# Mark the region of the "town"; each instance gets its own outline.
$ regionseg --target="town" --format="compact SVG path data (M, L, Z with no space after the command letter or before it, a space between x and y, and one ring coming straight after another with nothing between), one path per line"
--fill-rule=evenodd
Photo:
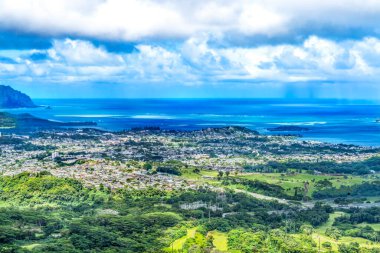
M152 128L138 129L120 132L105 132L93 129L49 130L41 132L35 132L28 135L1 135L0 140L1 146L0 170L3 175L15 175L22 172L34 172L48 171L58 177L68 177L81 180L87 185L92 185L97 187L101 185L112 188L130 187L136 189L142 189L148 187L158 187L166 189L181 188L195 188L198 183L191 180L187 180L169 173L149 173L144 165L151 162L162 163L170 161L178 161L187 166L214 171L233 173L243 172L245 168L252 167L277 161L322 162L348 163L363 161L379 154L379 149L349 145L323 143L312 141L303 141L291 136L273 136L261 135L254 131L239 127L228 127L224 128L211 128L194 131L175 131L161 130Z

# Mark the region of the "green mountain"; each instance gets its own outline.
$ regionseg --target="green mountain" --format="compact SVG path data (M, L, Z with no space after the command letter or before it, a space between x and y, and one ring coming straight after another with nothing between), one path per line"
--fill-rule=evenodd
M33 102L29 96L19 91L15 90L9 86L0 85L0 108L11 108L32 107L36 107L36 106Z

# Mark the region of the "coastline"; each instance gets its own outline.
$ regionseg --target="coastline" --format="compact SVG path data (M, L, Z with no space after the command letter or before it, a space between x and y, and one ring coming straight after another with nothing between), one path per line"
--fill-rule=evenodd
M310 129L309 131L295 132L281 132L281 134L288 134L303 135L300 139L369 146L380 146L380 124L376 123L380 110L380 105L357 103L353 105L347 102L336 105L328 100L308 101L298 101L300 102L268 99L143 99L34 99L35 103L44 106L35 108L4 109L0 110L16 114L29 113L36 117L59 122L95 122L97 129L109 131L119 131L138 127L155 126L165 129L189 131L209 127L242 126L258 131L263 134L274 134L266 129L282 126L295 126ZM49 110L44 107L51 106Z

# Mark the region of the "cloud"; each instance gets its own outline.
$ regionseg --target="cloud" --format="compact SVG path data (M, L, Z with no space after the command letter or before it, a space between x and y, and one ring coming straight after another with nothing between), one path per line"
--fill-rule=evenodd
M107 52L104 48L100 47L96 47L91 43L87 41L66 39L64 40L54 40L52 48L48 50L48 55L56 61L63 61L72 66L75 65L116 65L123 64L124 62L123 58L119 55L112 53Z
M180 54L173 52L162 47L142 44L136 46L136 49L130 53L113 53L100 46L96 46L92 43L88 41L67 39L53 41L52 47L46 50L0 50L0 77L4 80L15 80L25 82L66 83L85 82L97 82L126 83L176 81L182 80L182 84L191 81L196 82L196 78L191 73L190 67L183 63Z
M289 40L301 41L312 35L325 37L332 36L341 38L375 36L379 35L380 31L378 27L380 12L380 3L375 0L343 0L327 1L311 0L307 1L297 0L282 1L274 0L237 0L233 1L221 0L213 0L209 1L197 0L190 1L182 0L175 1L165 0L154 1L149 0L26 0L0 0L0 28L45 35L78 37L122 41L133 41L169 39L180 39L185 40L203 33L220 35L230 39L231 44L244 40L253 43L264 36L267 41L277 41L282 38Z
M170 51L162 47L147 45L137 45L138 52L133 53L125 56L127 64L128 72L134 79L153 82L160 81L175 81L177 82L181 80L185 83L191 80L195 80L195 77L191 73L191 68L184 63L181 57L181 55L176 52Z
M146 43L138 44L132 52L126 53L120 53L110 52L102 46L97 46L89 41L68 39L56 40L52 42L52 47L45 50L0 50L0 77L4 80L16 80L24 82L64 83L87 82L127 83L171 83L179 85L197 85L226 82L266 83L321 82L379 82L380 66L378 60L380 56L380 39L370 37L359 40L348 40L339 42L314 36L309 37L299 45L286 44L251 47L237 47L221 48L210 42L210 37L204 34L197 37L192 37L175 47L153 45Z

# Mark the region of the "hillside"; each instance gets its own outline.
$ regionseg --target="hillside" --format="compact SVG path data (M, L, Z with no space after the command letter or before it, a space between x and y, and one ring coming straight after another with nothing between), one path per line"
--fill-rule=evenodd
M9 86L0 85L0 108L11 108L32 107L36 107L36 106L33 102L29 96L19 91L15 90Z
M96 122L62 122L52 121L35 117L32 115L26 113L22 114L13 114L2 112L0 112L0 129L12 129L25 130L29 130L37 128L40 129L44 129L60 127L83 126L96 126Z
M16 120L15 118L10 116L9 114L5 113L0 113L0 129L11 129L16 127Z

